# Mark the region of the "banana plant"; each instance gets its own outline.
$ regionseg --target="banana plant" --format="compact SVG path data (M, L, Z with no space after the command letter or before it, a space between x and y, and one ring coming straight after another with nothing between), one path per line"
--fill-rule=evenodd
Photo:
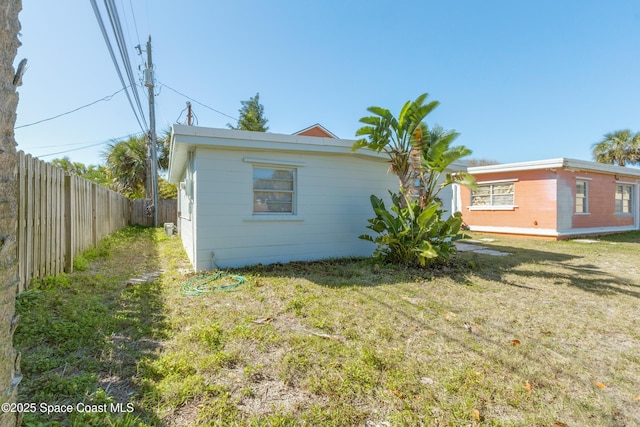
M399 193L390 192L393 205L387 210L382 199L372 194L371 203L376 217L369 220L368 228L376 232L378 236L363 235L359 238L376 243L374 255L392 263L417 263L424 265L431 259L448 259L455 250L454 241L461 238L460 229L462 218L460 213L455 213L446 220L442 220L443 209L438 196L441 190L451 184L460 183L473 186L473 178L465 173L452 173L450 168L453 163L470 154L471 150L463 146L451 146L459 134L453 131L445 131L439 125L430 130L423 119L440 103L436 101L427 102L428 94L424 93L415 99L404 104L397 119L389 110L379 107L369 107L368 111L373 114L359 120L366 125L356 131L356 136L362 136L353 145L353 151L363 148L387 153L390 163L390 171L397 175L399 180Z
M370 224L366 227L375 232L376 236L364 234L358 237L376 244L375 257L394 264L418 264L424 266L430 261L436 259L448 259L455 251L454 242L464 237L460 233L462 218L460 213L456 213L444 221L441 219L442 211L439 203L435 202L423 209L417 200L413 200L403 193L399 195L389 192L393 203L388 210L382 199L374 195L369 198L376 217L367 220ZM405 199L401 204L401 197Z
M381 107L373 106L366 110L374 115L361 118L360 122L366 125L357 130L356 135L364 137L357 140L352 147L352 152L362 148L367 148L379 153L384 151L388 155L390 162L390 171L398 176L400 189L409 194L414 194L416 180L419 175L412 158L416 150L415 137L416 129L420 128L426 116L439 105L438 101L426 102L429 94L423 93L413 101L407 101L403 106L397 118L387 109Z
M419 198L421 205L425 206L438 199L438 195L442 189L455 183L471 187L475 187L474 177L462 171L454 172L450 170L451 165L471 154L471 150L464 146L450 146L460 133L452 131L445 131L440 125L430 129L424 129L423 135L427 136L420 141L420 149L422 156L419 171Z

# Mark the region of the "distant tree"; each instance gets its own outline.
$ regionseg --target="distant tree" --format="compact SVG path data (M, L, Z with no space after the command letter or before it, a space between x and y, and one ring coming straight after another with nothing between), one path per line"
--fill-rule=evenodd
M169 182L160 175L158 185L159 199L177 199L177 185Z
M131 137L125 140L111 142L106 151L102 153L105 163L105 168L108 181L108 187L131 198L144 198L146 194L148 144L148 137L144 135L136 137ZM165 171L168 167L169 150L168 146L169 140L166 134L157 139L158 171Z
M616 164L620 166L625 166L628 164L640 164L640 133L632 133L629 129L625 129L605 134L603 139L592 146L592 150L593 156L596 162L610 164Z
M68 156L66 156L60 159L54 159L50 162L55 166L58 167L66 171L66 172L81 176L85 173L87 168L83 163L77 162L72 162Z
M158 138L158 167L160 171L167 172L169 165L171 134L172 130L170 125L163 129L162 133ZM160 175L158 183L158 187L159 197L162 199L177 199L177 185L169 182Z
M69 173L77 175L103 186L108 186L108 182L107 171L105 167L101 165L89 165L87 166L80 162L73 162L66 156L61 159L53 159L51 163Z
M109 185L109 180L106 167L102 165L88 165L85 172L82 175L82 177L103 186L108 187Z
M226 124L230 129L254 131L261 132L265 132L269 129L266 125L268 121L264 116L264 108L259 101L259 92L255 96L246 101L241 101L242 107L239 111L239 117L237 127L230 124Z
M166 126L163 130L161 134L157 139L158 147L158 168L162 171L167 171L169 166L171 135L172 130L170 126Z
M108 149L103 154L110 188L132 198L145 198L145 185L147 177L147 136L140 137L130 137L129 139L120 141L113 141L108 145Z

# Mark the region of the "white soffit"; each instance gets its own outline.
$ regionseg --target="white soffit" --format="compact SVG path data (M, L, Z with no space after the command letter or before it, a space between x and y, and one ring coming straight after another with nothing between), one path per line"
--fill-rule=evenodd
M588 171L628 176L640 177L640 169L627 167L623 167L581 160L562 158L505 164L472 167L468 167L468 172L475 175L503 172L510 172L549 169L565 168L583 171Z

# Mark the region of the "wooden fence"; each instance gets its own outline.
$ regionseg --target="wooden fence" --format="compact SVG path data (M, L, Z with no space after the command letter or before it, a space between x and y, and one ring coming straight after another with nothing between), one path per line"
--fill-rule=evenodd
M152 205L152 201L147 199L131 199L130 223L134 225L153 226L154 219L153 215L153 211L148 208ZM177 225L177 199L160 199L158 202L158 226L161 226L165 223L172 223Z
M96 245L99 240L113 232L128 226L130 215L129 199L113 191L80 177L68 174L63 170L20 151L18 155L18 228L17 238L19 269L19 292L26 290L32 278L38 278L72 271L74 255Z

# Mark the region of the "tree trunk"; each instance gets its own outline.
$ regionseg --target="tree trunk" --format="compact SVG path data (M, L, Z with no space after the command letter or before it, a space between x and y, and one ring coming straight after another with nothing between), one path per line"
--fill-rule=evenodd
M15 316L15 302L18 283L16 234L17 228L17 213L16 146L14 132L18 99L16 88L20 81L20 72L16 74L13 65L19 45L18 34L20 27L18 16L22 6L20 0L1 0L0 5L0 397L0 403L15 402L17 395L17 386L21 377L19 373L19 359L13 347L13 334L17 320ZM0 426L16 426L18 422L18 413L3 410L0 414Z

